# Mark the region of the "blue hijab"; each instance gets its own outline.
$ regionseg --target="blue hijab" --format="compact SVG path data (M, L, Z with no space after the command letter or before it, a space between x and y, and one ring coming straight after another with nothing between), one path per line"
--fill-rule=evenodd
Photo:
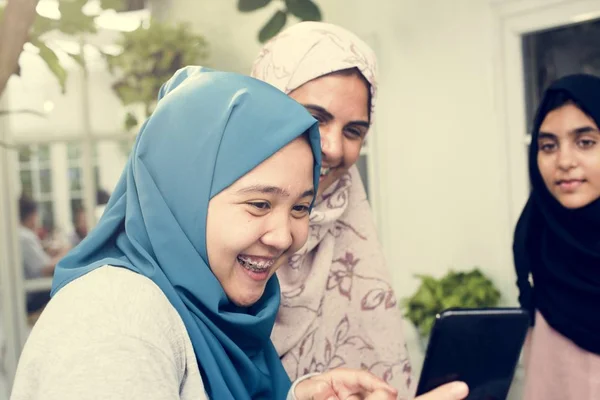
M317 123L303 107L278 90L264 83L242 75L214 71L200 67L187 67L177 72L161 89L156 110L142 127L122 176L96 228L56 266L52 291L53 295L70 282L97 268L108 264L127 268L151 279L163 292L182 318L192 343L207 393L211 399L284 399L290 387L290 382L270 338L280 300L279 284L275 275L268 281L264 294L258 302L249 308L240 308L229 300L209 266L206 245L206 221L209 200L304 132L308 133L314 156L314 188L317 189L320 164L320 140Z

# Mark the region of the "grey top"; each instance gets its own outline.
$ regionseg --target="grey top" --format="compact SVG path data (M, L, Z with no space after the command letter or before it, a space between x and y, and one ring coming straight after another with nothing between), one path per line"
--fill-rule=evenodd
M25 276L26 279L32 279L42 277L42 270L51 263L51 258L44 250L40 240L32 230L23 226L20 226L19 233L20 243Z
M34 327L22 353L12 391L11 400L89 400L93 399L208 400L197 364L192 344L182 319L161 290L148 278L123 268L103 266L68 284L51 300ZM293 387L287 399L294 400Z

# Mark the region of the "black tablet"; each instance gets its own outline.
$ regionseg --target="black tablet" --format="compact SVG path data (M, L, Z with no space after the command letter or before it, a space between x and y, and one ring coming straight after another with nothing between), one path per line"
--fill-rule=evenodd
M505 400L508 394L521 351L529 326L528 312L519 308L491 308L487 309L450 309L439 314L432 330L417 390L417 395L423 394L443 384L458 380L467 383L470 389L469 400Z

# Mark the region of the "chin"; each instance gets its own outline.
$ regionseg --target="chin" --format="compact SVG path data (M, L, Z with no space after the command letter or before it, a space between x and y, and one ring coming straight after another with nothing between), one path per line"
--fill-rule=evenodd
M229 296L229 298L236 306L241 307L250 307L260 300L260 299L264 293L264 288L259 293L253 292L254 293L249 293L242 295L238 292L236 296Z
M590 204L597 199L575 198L562 198L564 199L559 198L559 203L564 207L571 210L582 208Z

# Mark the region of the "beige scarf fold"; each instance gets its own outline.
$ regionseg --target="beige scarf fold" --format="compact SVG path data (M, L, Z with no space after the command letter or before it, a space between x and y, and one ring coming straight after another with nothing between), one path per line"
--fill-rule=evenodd
M400 398L409 398L412 388L412 373L402 330L402 319L377 235L372 215L358 171L355 166L322 194L311 215L309 239L304 247L278 273L282 291L282 302L272 337L286 369L292 379L311 372L318 372L341 366L368 369L400 390ZM371 85L372 104L375 104L376 82L376 57L370 47L352 33L333 25L314 22L302 22L286 30L265 45L253 66L252 76L267 82L287 93L307 82L328 73L355 67L359 69Z

